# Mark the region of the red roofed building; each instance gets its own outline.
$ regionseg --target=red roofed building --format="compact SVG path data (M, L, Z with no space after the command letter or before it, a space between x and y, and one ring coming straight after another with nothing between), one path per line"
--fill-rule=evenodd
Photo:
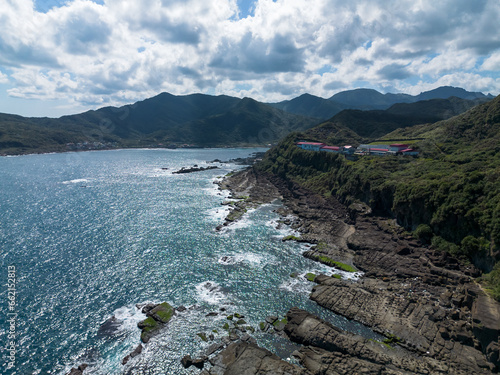
M400 152L405 149L408 149L409 145L405 144L391 144L389 148L390 151L396 152Z
M404 155L406 155L415 156L419 154L419 152L415 150L411 149L408 148L408 149L401 150L400 152Z
M324 146L320 148L320 151L332 152L339 153L342 151L341 147L335 146Z

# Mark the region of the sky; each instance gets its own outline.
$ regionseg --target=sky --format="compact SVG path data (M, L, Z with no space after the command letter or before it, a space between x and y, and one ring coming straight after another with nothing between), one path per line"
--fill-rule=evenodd
M31 116L57 117L111 105L118 106L132 103L166 92L178 95L197 93L250 97L263 102L276 102L293 98L305 93L327 98L338 92L361 87L372 88L384 93L399 92L415 95L440 86L454 86L495 95L500 94L500 1L495 0L97 0L0 0L0 112Z

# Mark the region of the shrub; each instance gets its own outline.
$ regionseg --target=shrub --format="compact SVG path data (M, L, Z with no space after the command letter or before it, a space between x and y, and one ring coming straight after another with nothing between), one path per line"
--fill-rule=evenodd
M433 232L430 226L426 224L420 224L416 229L414 232L415 236L423 242L426 243L430 243L433 236Z

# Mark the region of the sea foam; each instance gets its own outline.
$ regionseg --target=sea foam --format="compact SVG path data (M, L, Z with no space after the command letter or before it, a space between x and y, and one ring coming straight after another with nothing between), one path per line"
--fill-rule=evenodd
M83 178L81 179L75 179L61 182L64 184L73 184L89 182L91 180Z
M196 291L199 298L204 301L210 304L219 304L224 301L227 297L219 284L213 281L205 281L195 286Z

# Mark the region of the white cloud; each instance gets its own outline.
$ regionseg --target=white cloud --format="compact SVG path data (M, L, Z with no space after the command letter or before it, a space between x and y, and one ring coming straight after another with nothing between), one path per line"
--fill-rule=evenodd
M101 5L89 0L68 1L66 5L43 13L35 11L31 0L8 0L0 11L2 30L0 37L0 82L11 84L9 94L21 98L55 99L62 98L90 106L136 101L166 90L176 95L197 92L212 92L271 101L286 99L305 92L327 97L340 90L356 87L361 82L375 88L393 87L407 92L450 84L487 92L500 93L498 74L500 63L500 35L494 32L500 13L500 3L495 0L397 1L353 0L349 2L341 0L256 0L253 16L239 20L237 0L106 0Z
M487 70L496 72L500 72L500 52L496 52L498 53L494 53L485 60L481 66L481 70Z
M9 79L7 75L2 73L0 70L0 84L5 84L9 83Z

